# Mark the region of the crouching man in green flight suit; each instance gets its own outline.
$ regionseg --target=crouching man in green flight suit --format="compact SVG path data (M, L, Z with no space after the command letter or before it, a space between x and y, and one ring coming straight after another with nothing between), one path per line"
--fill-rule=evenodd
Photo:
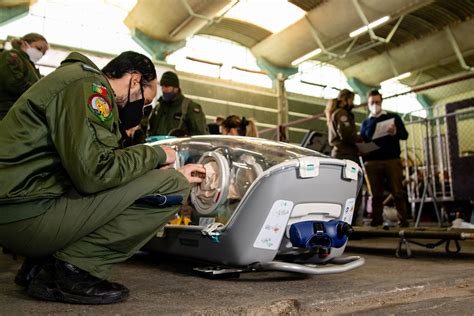
M47 300L89 304L115 303L126 299L129 291L125 286L107 281L112 265L125 260L134 254L177 212L181 205L173 205L159 208L146 204L135 203L140 197L157 194L181 196L184 202L188 196L190 183L202 181L190 174L206 172L200 165L188 165L179 170L155 168L174 163L177 154L169 147L140 145L120 148L121 131L140 122L144 104L151 102L157 92L157 82L154 64L144 55L126 51L114 59L101 71L86 57L78 53L71 53L58 69L34 85L14 104L6 118L0 122L0 229L0 245L27 258L14 281L25 288L30 296Z

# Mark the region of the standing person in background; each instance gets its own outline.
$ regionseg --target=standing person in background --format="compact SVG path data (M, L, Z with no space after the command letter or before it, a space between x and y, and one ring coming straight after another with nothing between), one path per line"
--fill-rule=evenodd
M387 181L390 191L393 195L400 222L398 223L402 227L408 227L407 214L407 207L403 195L403 169L400 157L400 140L406 140L408 137L408 133L400 117L396 114L387 112L382 110L382 95L376 90L371 90L368 95L368 105L370 113L368 118L363 121L361 128L361 136L365 142L373 142L380 148L365 155L365 166L372 190L372 207L373 215L371 226L378 226L383 224L383 203L384 181ZM374 139L373 137L377 123L392 120L386 131L387 135Z
M359 150L355 143L361 140L357 133L357 129L355 123L355 119L352 110L354 106L354 93L346 89L342 89L339 93L336 99L332 99L327 103L325 111L328 128L328 139L329 143L333 148L331 154L332 157L340 159L348 159L360 165L359 158ZM361 202L361 192L359 192L355 203L352 224L361 225L362 214L359 214L359 210Z
M222 134L222 124L225 119L224 117L219 115L215 118L214 122L208 124L209 133L212 135L218 135Z
M239 116L235 115L230 115L223 121L221 125L222 129L222 134L225 135L240 136L259 137L255 122L252 118L247 120L245 117L240 118Z
M0 120L3 119L9 110L16 101L24 92L41 78L40 72L34 65L39 61L49 48L47 40L42 35L35 33L29 33L19 39L12 40L12 49L4 51L0 53Z
M167 70L162 76L160 82L163 94L158 101L159 103L153 111L149 120L148 136L161 135L171 135L169 134L193 136L194 135L204 135L209 134L205 116L200 105L185 97L182 93L180 86L179 79L176 73Z
M342 89L339 93L337 98L329 101L326 106L325 112L327 120L328 130L328 140L330 145L333 146L331 156L340 159L349 159L359 164L358 155L359 151L356 142L360 140L357 134L357 129L355 123L354 115L352 112L353 107L354 93L346 89Z

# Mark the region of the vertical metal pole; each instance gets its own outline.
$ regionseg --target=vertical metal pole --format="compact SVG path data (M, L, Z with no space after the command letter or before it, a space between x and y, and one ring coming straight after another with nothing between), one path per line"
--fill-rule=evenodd
M413 117L412 113L411 112L409 116L410 120L410 124L411 146L413 161L413 183L411 187L411 207L412 217L415 217L416 205L415 199L417 198L418 186L418 168L416 147L414 130Z
M434 143L432 127L432 121L431 119L427 119L427 141L428 139L427 148L429 157L428 172L429 172L428 176L428 180L432 188L431 193L432 191L434 195L436 191L435 184L435 174L434 163L435 165L433 153L434 149Z
M423 165L425 162L425 153L423 149L423 123L418 123L416 124L420 124L420 128L418 128L419 133L418 134L418 142L415 141L415 128L413 123L411 132L413 133L413 152L415 153L415 157L418 150L418 148L415 144L420 144L421 153L420 157L421 155L422 160L420 162L420 166L418 166L417 159L415 159L415 171L417 175L415 178L415 189L416 187L415 193L416 193L415 197L418 199L421 197L419 189L420 187L420 183L418 177L418 171L420 167L423 174L423 179L425 180L426 175L424 167L423 169Z
M411 196L411 189L410 176L411 178L409 167L409 160L408 149L409 151L408 144L408 140L407 140L405 141L404 142L404 150L405 168L405 177L407 193L410 198Z
M415 214L415 202L413 201L415 198L415 191L416 187L414 186L416 182L415 183L416 175L416 154L413 143L413 137L414 139L413 130L413 124L410 123L413 119L410 112L409 117L410 122L407 124L410 124L410 128L411 134L410 141L412 145L411 147L408 147L408 138L405 142L405 151L407 158L405 158L408 163L408 157L409 159L408 151L411 150L413 151L411 157L413 157L413 163L412 170L414 177L410 172L410 168L406 162L406 167L405 171L406 175L407 187L408 199L410 203L411 209L411 213L414 218ZM412 184L412 177L414 179Z
M284 135L280 135L279 127L283 125L288 123L288 102L286 94L285 85L285 81L287 78L283 76L280 72L277 76L277 82L276 86L277 90L277 103L278 115L277 120L278 124L277 135L278 138L277 141L280 141L280 139L284 139L288 141L288 132L286 128L281 131L285 134Z
M424 172L423 180L424 178L424 185L418 212L415 224L415 227L418 227L421 218L421 214L423 210L424 203L429 200L429 194L433 195L433 202L435 203L433 192L431 185L431 167L432 162L430 161L431 155L431 138L430 129L429 124L430 126L430 121L427 117L424 121L424 138L423 136L423 132L420 133L422 142L424 148L423 152L424 160L423 158L424 166L423 170Z
M451 159L450 155L451 155L449 144L449 138L447 126L447 117L445 112L445 118L444 116L445 124L445 139L446 147L447 163L448 175L448 179L450 194L450 199L454 199L453 187L452 172ZM455 141L457 140L452 140Z
M445 150L443 150L443 145L441 137L440 119L437 116L436 121L436 130L437 142L439 162L438 163L439 168L438 169L439 176L439 180L441 188L442 198L444 199L446 195L445 184L445 179L444 175L445 169L444 158Z
M418 227L419 221L420 219L424 201L429 201L430 196L431 194L431 201L432 201L439 226L441 227L442 224L438 207L437 202L435 187L435 182L433 152L432 144L433 144L432 134L431 127L431 119L426 119L425 122L426 135L425 139L427 151L426 160L426 172L427 176L423 193L423 195L415 227Z
M444 174L445 170L444 158L445 150L443 150L441 135L440 118L436 116L436 131L438 151L438 175L439 183L441 187L442 198L441 202L443 201L446 195L445 184L445 178ZM447 219L447 214L446 214L444 205L441 205L441 211L437 210L438 212L439 226L441 227L444 220ZM434 192L435 196L433 203L437 203L436 192ZM437 207L435 204L435 211ZM434 182L435 184L435 179Z
M423 150L423 190L419 207L415 224L415 227L418 227L421 217L421 215L428 191L429 179L429 151L428 146L429 148L428 131L428 121L426 118L421 125L420 133L420 137Z

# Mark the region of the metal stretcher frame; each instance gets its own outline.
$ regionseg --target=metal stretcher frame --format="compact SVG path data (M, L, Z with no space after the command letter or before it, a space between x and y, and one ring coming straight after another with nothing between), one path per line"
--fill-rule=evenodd
M409 246L410 243L430 249L433 249L445 243L446 243L445 248L446 253L457 254L461 252L461 245L459 244L459 240L474 240L474 231L469 229L439 228L390 228L386 227L382 228L362 227L354 227L353 237L376 237L399 238L399 242L395 252L396 257L404 257L408 258L412 257L412 252ZM412 239L424 239L439 240L438 242L422 243ZM455 246L454 250L451 249L451 242L453 242Z

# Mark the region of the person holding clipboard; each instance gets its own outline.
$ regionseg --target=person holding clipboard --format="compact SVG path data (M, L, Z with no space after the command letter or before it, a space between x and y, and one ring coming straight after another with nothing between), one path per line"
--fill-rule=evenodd
M372 188L372 206L373 214L371 226L378 226L383 225L383 202L384 182L387 182L389 191L392 193L398 213L400 227L408 227L407 214L407 206L403 196L403 188L402 184L403 176L403 169L400 157L400 140L406 140L408 137L408 133L399 115L392 113L388 113L382 110L382 96L378 90L373 90L368 93L368 97L369 117L362 122L360 133L365 143L375 143L379 148L368 153L364 156L366 172Z

